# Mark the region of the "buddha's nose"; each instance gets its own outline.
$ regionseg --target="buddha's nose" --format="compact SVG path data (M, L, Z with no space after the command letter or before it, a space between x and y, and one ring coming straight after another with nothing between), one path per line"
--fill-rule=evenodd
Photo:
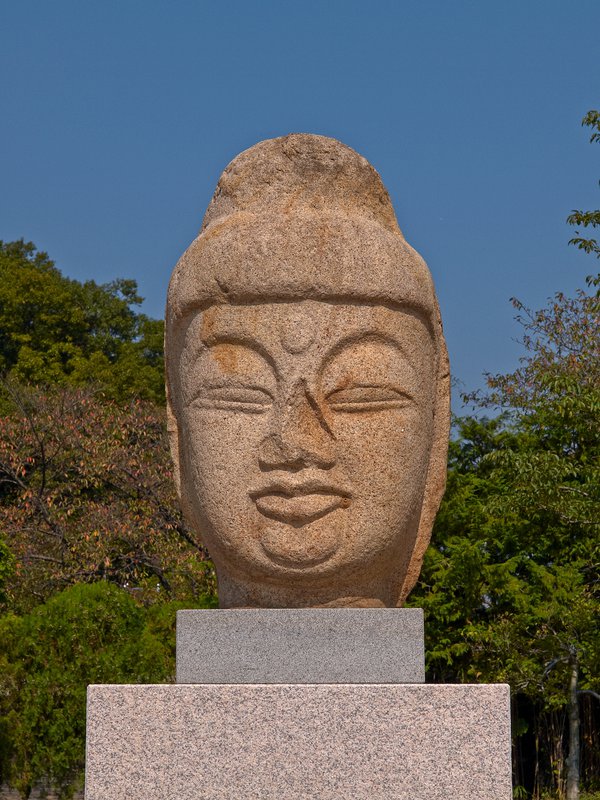
M263 440L259 449L259 466L264 470L285 469L295 471L311 467L322 469L331 469L335 463L335 437L325 417L320 404L308 387L305 380L301 380L293 389L284 408L277 415L275 427Z

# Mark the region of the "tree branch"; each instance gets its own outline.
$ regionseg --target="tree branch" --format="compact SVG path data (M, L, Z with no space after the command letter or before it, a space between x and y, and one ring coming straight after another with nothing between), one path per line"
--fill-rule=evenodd
M582 689L584 690L578 690L578 695L589 695L600 701L600 694L592 690L586 689Z

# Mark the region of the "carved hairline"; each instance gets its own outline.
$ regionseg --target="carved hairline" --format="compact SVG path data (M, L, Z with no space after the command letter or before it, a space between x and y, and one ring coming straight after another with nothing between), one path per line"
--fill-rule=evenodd
M176 330L187 323L190 318L213 307L226 306L247 306L271 304L290 304L308 301L325 303L331 305L341 305L375 307L383 307L417 317L425 326L434 338L440 334L438 320L437 308L424 300L423 302L412 302L367 296L362 298L355 293L349 295L307 291L301 294L280 292L243 295L239 293L233 298L226 301L211 299L203 301L191 300L187 303L179 304L177 312L173 313L168 303L166 318L166 330Z

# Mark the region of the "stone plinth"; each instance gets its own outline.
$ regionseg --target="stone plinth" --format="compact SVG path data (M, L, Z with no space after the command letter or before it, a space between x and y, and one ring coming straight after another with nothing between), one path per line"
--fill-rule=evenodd
M511 800L509 689L500 685L211 685L89 686L86 785L86 800L279 800Z
M366 683L424 683L424 642L422 609L307 609L183 610L177 614L177 683L281 684Z

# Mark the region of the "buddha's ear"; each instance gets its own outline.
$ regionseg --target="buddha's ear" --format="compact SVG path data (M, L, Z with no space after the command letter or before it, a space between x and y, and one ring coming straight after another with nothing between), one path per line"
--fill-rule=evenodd
M177 402L176 387L176 368L178 361L176 354L181 352L186 326L174 326L171 307L167 304L165 331L165 379L167 431L170 450L173 466L173 477L182 512L188 526L194 529L194 518L192 506L190 502L190 491L185 479L186 475L185 465L181 463L186 457L182 428L182 411L180 402Z
M444 339L439 309L436 309L436 332L438 355L437 382L434 415L432 444L417 535L411 558L405 578L399 587L397 606L401 606L417 581L421 570L424 555L429 543L434 523L446 486L448 444L451 418L450 407L450 377L448 353Z
M178 497L181 502L181 475L180 456L178 423L173 401L171 366L171 357L176 338L168 336L172 321L170 305L167 303L164 336L165 372L165 384L167 427L167 431L170 450L173 466L173 477ZM169 339L173 338L172 343Z
M170 450L173 466L173 478L183 515L188 525L192 526L193 515L189 501L189 492L183 479L184 473L182 467L181 460L185 455L180 446L181 424L177 417L172 399L172 394L170 388L169 373L167 368L166 391L167 432Z
M171 456L173 464L173 477L179 499L181 500L181 477L179 447L179 434L177 420L170 401L170 394L167 382L166 392L167 398L167 431Z

